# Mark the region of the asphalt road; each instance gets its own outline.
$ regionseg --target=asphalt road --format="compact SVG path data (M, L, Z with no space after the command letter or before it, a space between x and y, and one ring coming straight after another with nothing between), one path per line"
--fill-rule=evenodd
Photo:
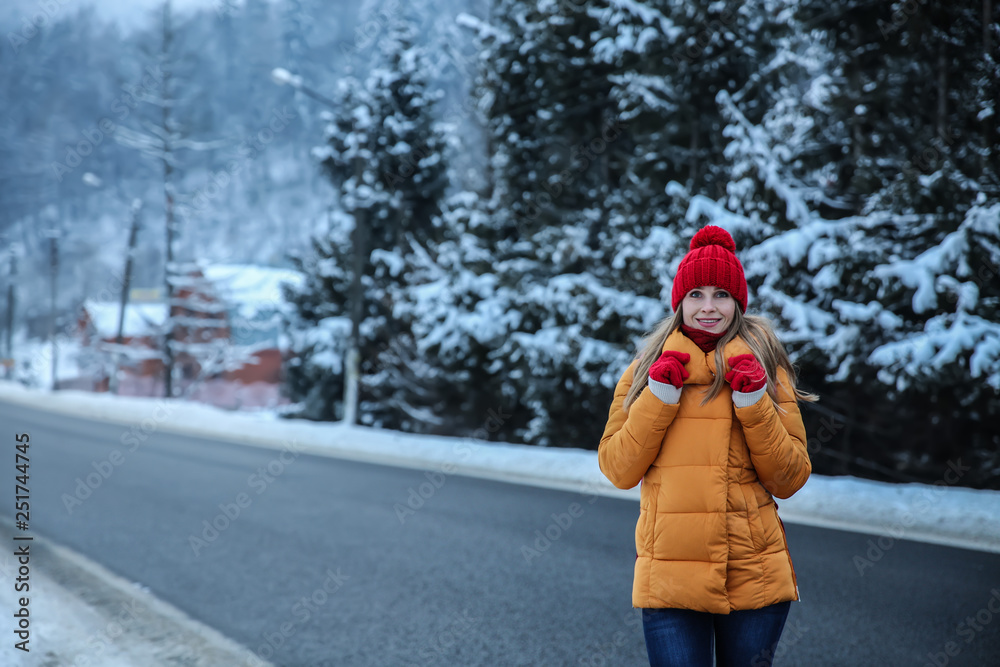
M634 527L638 509L634 502L296 454L160 433L131 441L142 430L69 418L0 403L0 438L9 467L0 473L0 513L13 517L15 433L30 433L31 528L133 581L249 648L246 665L254 665L251 650L279 665L645 665L641 623L630 603ZM802 599L793 604L775 665L1000 665L1000 555L885 538L816 528L785 523ZM859 574L858 557L872 563Z

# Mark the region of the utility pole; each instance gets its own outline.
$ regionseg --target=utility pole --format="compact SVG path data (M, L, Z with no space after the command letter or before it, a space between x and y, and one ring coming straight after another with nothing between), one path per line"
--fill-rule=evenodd
M17 274L17 257L13 250L10 254L10 259L9 280L7 288L7 306L5 327L6 331L5 348L5 358L9 361L6 363L13 363L12 348L12 342L15 302L15 286ZM9 365L6 370L9 376L10 370Z
M363 208L355 208L354 213L355 225L352 233L353 251L353 272L350 290L351 334L344 366L344 406L343 423L350 425L356 424L360 376L360 327L364 314L364 296L362 278L367 264L369 237L367 210ZM275 68L270 75L277 85L288 85L332 109L336 110L340 107L332 100L305 85L300 76L292 74L283 68ZM365 155L357 155L354 159L354 176L358 185L362 184L365 168Z
M56 340L57 289L58 283L58 270L59 266L58 255L58 231L53 229L50 233L50 306L49 339L51 350L51 382L53 391L57 389L58 363L58 348Z
M131 276L140 220L140 212L142 208L142 200L137 198L132 201L131 210L132 218L125 264L124 268L120 300L120 308L115 341L118 351L123 344L123 333L124 321L129 297ZM118 376L121 354L116 350L112 374L109 380L109 390L113 395L118 393Z
M164 394L167 399L173 396L173 375L175 363L173 344L174 332L172 313L174 289L173 284L175 223L174 216L174 191L172 179L173 168L172 135L173 124L171 117L172 98L171 91L171 68L167 62L173 38L171 20L170 1L164 2L162 25L162 52L164 61L162 87L162 94L164 102L161 107L163 135L163 146L162 159L165 206L166 247L165 270L165 295L167 304L166 329L164 336L165 367L164 372Z
M362 277L366 268L368 237L367 209L357 207L354 211L355 224L353 232L353 272L351 286L351 310L352 330L345 367L344 408L343 422L354 426L357 422L357 409L359 394L360 368L360 327L364 314ZM357 184L362 185L366 158L362 155L357 155L354 160L354 171Z

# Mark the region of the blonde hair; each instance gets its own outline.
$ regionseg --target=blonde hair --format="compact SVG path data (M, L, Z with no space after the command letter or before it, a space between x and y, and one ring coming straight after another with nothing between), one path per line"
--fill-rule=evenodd
M788 391L799 401L815 402L819 399L817 395L799 390L796 385L797 374L771 323L765 316L746 315L737 307L731 324L725 335L719 340L715 352L716 369L727 368L723 353L726 344L738 337L742 338L756 358L764 368L767 375L767 392L779 410L776 382L778 367L783 368L786 372L789 384ZM665 317L642 340L636 357L639 361L635 369L631 386L625 397L623 408L625 413L648 383L648 370L661 355L663 346L669 335L679 328L683 322L682 302L673 314ZM724 373L719 372L707 390L701 404L704 405L715 398L726 384Z

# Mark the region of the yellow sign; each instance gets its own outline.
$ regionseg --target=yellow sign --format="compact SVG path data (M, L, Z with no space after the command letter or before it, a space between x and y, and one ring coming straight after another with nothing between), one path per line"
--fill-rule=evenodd
M162 301L162 293L160 288L131 288L129 294L129 300L134 303L145 302L158 302Z

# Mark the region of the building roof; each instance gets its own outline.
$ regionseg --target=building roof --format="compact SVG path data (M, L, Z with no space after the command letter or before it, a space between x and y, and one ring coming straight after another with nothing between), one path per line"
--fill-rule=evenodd
M239 264L211 265L202 269L204 275L213 286L219 298L226 303L234 314L243 318L250 319L279 310L284 302L281 286L285 284L300 286L304 281L304 276L295 270Z
M222 303L232 316L248 321L261 320L273 321L284 302L282 284L300 286L304 281L304 275L293 270L242 264L208 265L200 268L205 282L204 286ZM130 301L126 308L123 330L123 336L130 337L154 335L160 332L167 319L167 306L165 302L144 302ZM108 339L116 337L120 306L119 302L87 300L83 306L95 328L99 337ZM277 329L260 333L266 337L272 337L278 334Z
M129 303L126 308L123 326L123 336L130 337L152 335L159 333L167 317L167 307L165 303ZM120 302L86 300L83 307L101 338L112 338L117 335L117 331L120 308Z

